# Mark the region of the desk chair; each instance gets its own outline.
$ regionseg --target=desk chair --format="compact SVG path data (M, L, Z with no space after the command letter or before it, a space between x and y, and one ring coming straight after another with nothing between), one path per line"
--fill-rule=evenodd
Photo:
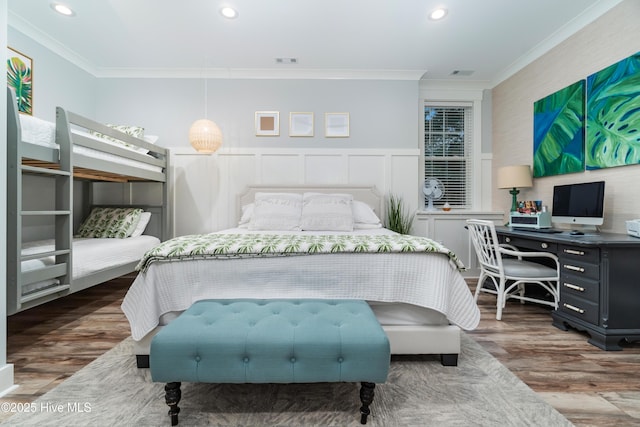
M543 252L523 252L511 245L499 244L494 223L486 220L468 219L467 225L481 269L474 296L477 303L480 291L497 295L497 308L496 319L501 320L503 309L508 298L518 299L523 303L527 301L551 306L557 309L559 298L559 278L560 272L558 259L554 254ZM552 297L553 301L525 296L524 284L537 284L544 288ZM527 258L549 258L556 268L549 267L532 261L523 260ZM491 282L493 283L493 289L485 286Z

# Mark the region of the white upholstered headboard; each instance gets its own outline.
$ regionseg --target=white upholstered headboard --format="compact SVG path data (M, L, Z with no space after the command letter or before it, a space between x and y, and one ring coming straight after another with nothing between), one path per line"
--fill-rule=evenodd
M296 193L312 192L327 193L343 193L352 194L354 199L368 204L381 219L382 219L384 203L384 199L374 186L361 186L339 185L332 186L310 185L291 186L291 185L284 186L270 185L253 185L247 187L243 192L238 195L238 199L237 208L238 206L237 218L241 218L241 210L242 206L252 203L257 192L273 192Z

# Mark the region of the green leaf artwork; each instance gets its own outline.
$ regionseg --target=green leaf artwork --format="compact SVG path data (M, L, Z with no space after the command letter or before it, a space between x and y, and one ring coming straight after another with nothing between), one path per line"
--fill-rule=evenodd
M588 170L635 164L640 163L640 51L598 72L587 77L587 123L586 166Z
M585 81L579 81L533 103L534 105L534 158L533 177L540 177L579 172L583 171L585 162L584 154L585 138L584 121L585 113Z
M19 111L31 115L33 111L32 70L32 62L30 58L8 47L7 62L7 83L9 87L13 88L16 96Z

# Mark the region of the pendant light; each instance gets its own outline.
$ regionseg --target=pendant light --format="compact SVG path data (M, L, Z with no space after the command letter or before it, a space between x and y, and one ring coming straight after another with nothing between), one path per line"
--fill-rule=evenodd
M206 154L211 154L218 150L222 143L222 134L220 128L212 121L207 119L207 79L205 74L204 84L205 82L205 88L204 92L205 96L205 118L197 120L192 124L189 130L189 139L190 143L196 151Z

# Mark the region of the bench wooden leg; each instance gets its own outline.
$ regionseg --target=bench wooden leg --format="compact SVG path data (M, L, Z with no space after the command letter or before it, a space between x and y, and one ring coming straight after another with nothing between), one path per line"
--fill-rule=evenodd
M360 397L362 404L360 409L361 415L361 424L366 424L368 415L370 414L369 406L372 402L374 397L374 393L375 383L365 382L361 382Z
M181 398L181 389L180 391L181 383L179 382L170 382L165 385L165 399L166 403L170 408L168 414L171 419L171 425L174 426L178 425L178 415L180 411L178 404Z

